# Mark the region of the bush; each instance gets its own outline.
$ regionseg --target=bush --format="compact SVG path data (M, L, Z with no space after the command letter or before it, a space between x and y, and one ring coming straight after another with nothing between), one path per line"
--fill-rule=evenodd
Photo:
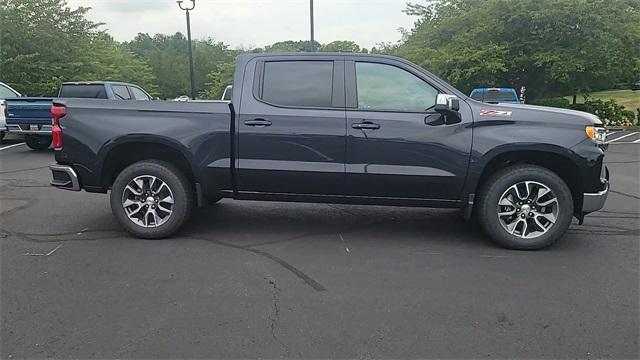
M530 104L536 105L552 107L563 108L569 108L570 102L566 98L562 97L557 97L559 98L550 98L533 100Z
M591 98L586 95L584 103L570 104L569 100L563 97L532 100L531 104L552 107L573 109L590 113L597 115L603 121L606 126L633 126L636 122L636 116L633 111L626 110L624 107L618 104L612 99L607 101Z
M602 120L606 126L632 126L635 122L635 114L631 111L625 110L624 106L619 105L612 99L606 101L598 99L594 99L586 97L584 103L580 104L573 104L569 105L569 108L587 112L597 115Z

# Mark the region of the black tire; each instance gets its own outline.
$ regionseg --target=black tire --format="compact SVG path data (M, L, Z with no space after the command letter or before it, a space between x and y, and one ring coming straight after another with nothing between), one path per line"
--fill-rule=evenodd
M4 131L0 131L0 142L2 142L2 140L3 140L5 136L5 132Z
M52 140L51 136L35 135L24 135L24 139L27 146L34 150L40 151L48 149L50 147Z
M195 203L195 197L194 190L184 173L172 164L157 160L145 160L133 164L124 169L117 177L112 186L110 197L110 203L113 214L121 226L129 233L139 238L150 239L159 239L169 237L174 233L188 220ZM136 177L146 175L154 176L163 181L169 188L173 196L172 212L166 222L154 227L146 227L139 225L129 218L123 205L123 199L125 188Z
M509 249L528 250L542 249L549 246L562 237L572 222L574 204L571 192L567 185L558 175L546 168L533 165L515 165L501 170L490 177L484 184L480 192L477 204L477 210L478 220L485 232L498 244ZM525 238L508 232L503 226L498 216L498 204L502 196L510 187L524 181L532 181L540 183L549 188L557 199L558 209L556 220L545 233L533 238Z

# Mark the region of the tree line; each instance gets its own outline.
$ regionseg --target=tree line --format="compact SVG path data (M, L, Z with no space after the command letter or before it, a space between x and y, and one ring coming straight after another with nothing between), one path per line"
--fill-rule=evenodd
M422 3L408 3L405 13L418 17L412 29L402 29L402 39L396 43L382 43L371 49L364 49L353 41L341 40L325 44L291 40L279 42L261 48L235 49L213 38L194 40L195 83L200 98L217 99L232 80L235 57L244 52L330 51L382 53L403 57L442 77L464 92L476 86L526 86L530 97L538 98L587 93L625 85L640 78L640 0L435 0ZM115 80L137 83L155 95L167 100L189 93L187 41L182 33L150 35L142 32L129 42L117 42L98 24L85 18L89 8L70 9L64 0L0 0L0 80L29 95L53 96L62 81Z

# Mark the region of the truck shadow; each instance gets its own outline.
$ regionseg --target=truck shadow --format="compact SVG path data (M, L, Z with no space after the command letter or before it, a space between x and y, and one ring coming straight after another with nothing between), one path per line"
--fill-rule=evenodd
M189 237L211 237L238 246L245 247L260 246L312 238L319 240L326 238L335 239L348 237L351 241L384 242L422 242L465 245L472 247L495 247L474 222L462 220L457 210L372 206L259 202L234 202L227 199L206 208L197 210L179 235Z

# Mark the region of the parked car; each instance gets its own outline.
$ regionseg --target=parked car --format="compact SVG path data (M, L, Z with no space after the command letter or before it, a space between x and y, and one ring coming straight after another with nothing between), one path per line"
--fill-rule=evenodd
M640 81L635 82L637 83L632 84L631 90L632 89L634 91L640 90Z
M14 98L22 95L8 85L4 83L0 82L0 142L4 139L6 128L6 111L5 99Z
M35 150L47 149L51 143L51 109L53 98L43 97L24 97L6 100L6 128L9 133L24 135L25 143L31 148ZM147 92L137 85L119 82L101 81L93 82L66 82L61 85L58 94L58 98L84 98L118 100L142 100L146 101L154 99Z
M515 89L511 88L476 88L471 91L470 97L475 100L486 103L492 103L496 104L501 103L520 104L521 103L517 93Z
M459 208L466 219L475 215L491 238L506 248L537 249L550 245L564 235L574 215L581 223L585 215L602 208L609 190L609 174L603 162L605 131L596 115L570 110L522 105L491 105L473 100L430 73L401 58L373 55L334 53L310 53L302 54L246 54L238 57L231 102L112 102L90 99L57 99L52 108L53 133L56 164L51 166L53 186L63 189L103 193L109 192L113 214L123 228L139 238L163 238L171 235L184 224L193 208L225 197L234 199Z

